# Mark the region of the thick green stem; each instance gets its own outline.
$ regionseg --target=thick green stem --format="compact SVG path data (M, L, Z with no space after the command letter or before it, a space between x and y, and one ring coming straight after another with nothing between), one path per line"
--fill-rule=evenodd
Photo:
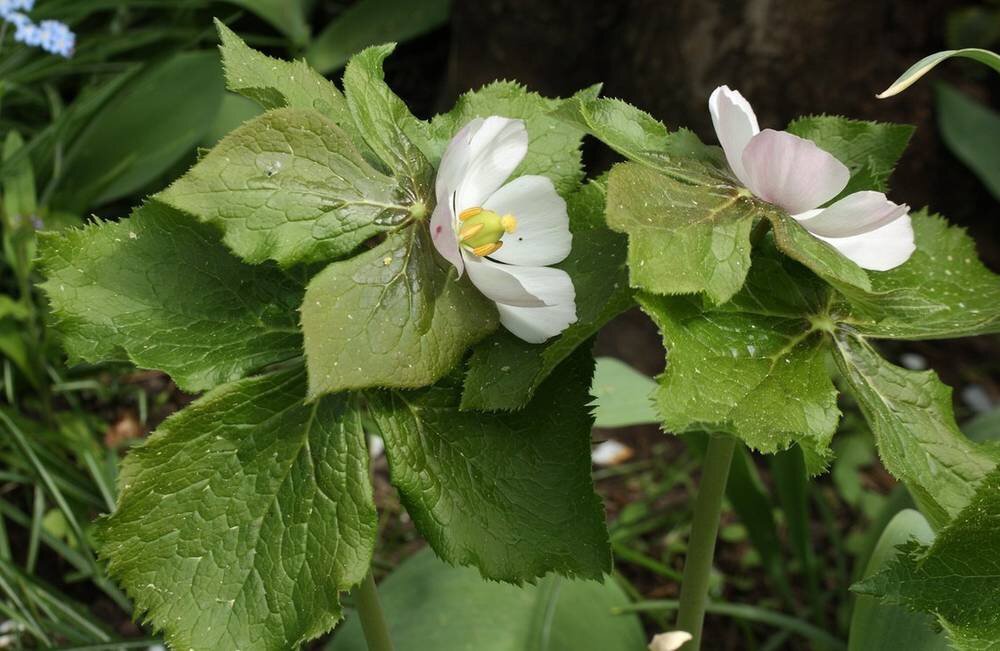
M364 581L353 590L356 609L360 619L367 645L369 651L393 651L394 647L391 641L385 617L380 604L373 575L369 572Z
M680 600L677 623L677 629L691 633L692 639L685 647L685 651L697 651L700 647L702 630L708 598L708 590L723 498L736 442L734 437L722 435L711 435L706 452L698 494L696 498L692 527L681 585Z

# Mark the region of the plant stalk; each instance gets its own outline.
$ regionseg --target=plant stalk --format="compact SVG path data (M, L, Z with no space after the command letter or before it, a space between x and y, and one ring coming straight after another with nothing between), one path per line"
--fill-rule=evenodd
M367 646L369 651L393 651L394 648L390 637L386 620L380 604L374 579L370 570L364 581L353 590L353 595L357 612L359 616Z
M677 629L689 632L693 638L685 647L686 651L697 651L700 647L702 630L708 599L708 589L720 519L723 498L737 439L727 435L710 435L694 510L691 534L689 539L681 586L677 624Z

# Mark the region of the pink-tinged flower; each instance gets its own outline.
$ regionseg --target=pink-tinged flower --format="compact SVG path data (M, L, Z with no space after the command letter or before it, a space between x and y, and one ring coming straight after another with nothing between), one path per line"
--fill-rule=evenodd
M716 133L732 172L742 184L756 196L785 210L814 236L830 244L846 257L865 269L884 271L902 265L915 250L914 237L908 206L893 203L881 192L863 191L850 194L824 208L819 207L838 195L847 185L851 174L844 164L812 142L787 132L759 128L756 116L748 101L737 91L723 85L715 89L708 102Z
M443 155L436 179L436 207L430 221L432 239L438 252L456 268L460 277L465 271L479 291L496 303L501 323L516 336L530 343L540 343L558 334L576 320L575 291L571 278L563 270L547 267L565 259L570 252L571 240L566 204L556 192L550 178L527 174L505 182L528 152L528 135L523 121L494 116L483 119L474 119L462 128L449 144Z

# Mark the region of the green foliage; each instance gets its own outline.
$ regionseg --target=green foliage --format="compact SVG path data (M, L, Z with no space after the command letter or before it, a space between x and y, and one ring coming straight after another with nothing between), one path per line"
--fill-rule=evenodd
M735 187L722 185L712 187L691 185L674 179L656 170L637 164L623 164L615 167L610 174L607 207L608 224L614 229L629 235L628 261L632 286L651 292L665 294L704 292L716 303L724 303L742 287L750 262L750 233L756 216L755 201Z
M992 51L976 48L964 48L964 49L940 51L927 56L915 63L909 68L888 88L877 96L882 99L898 94L910 86L940 63L952 57L968 58L979 62L1000 72L1000 55Z
M853 120L832 116L812 116L797 119L788 125L789 132L812 141L824 150L832 154L848 167L851 175L850 180L838 198L862 190L888 191L888 179L911 138L914 128L906 125Z
M848 651L866 651L870 649L901 648L913 651L945 651L948 647L945 636L939 631L935 631L933 619L923 614L912 612L901 606L878 603L876 597L860 594L856 600L851 621ZM900 512L891 520L882 533L865 570L866 579L881 572L893 564L897 546L912 540L925 545L933 541L934 533L925 519L918 512L906 509Z
M394 44L369 47L353 57L346 67L343 80L348 105L363 139L381 160L398 178L411 203L421 202L425 207L429 205L434 171L419 146L426 141L428 125L414 117L405 104L385 83L382 67L383 60L394 50Z
M165 370L187 391L201 391L242 376L255 369L301 355L301 337L294 314L303 290L272 266L247 267L226 250L213 229L158 203L148 203L126 220L42 235L42 260L48 280L41 286L47 293L64 346L73 358L93 362L111 359L129 360L141 367Z
M968 97L948 84L941 83L936 86L936 105L940 130L942 138L951 151L970 168L997 200L1000 200L1000 161L994 143L1000 141L1000 113L987 107Z
M421 387L434 383L456 365L467 348L497 328L498 320L495 307L465 279L458 280L452 267L434 252L427 230L418 225L386 239L381 245L348 260L333 263L310 280L300 312L309 374L309 396L315 396L344 390L377 386L392 387Z
M642 424L658 423L660 419L652 404L652 395L657 386L655 382L622 361L608 357L598 357L596 361L595 373L591 391L594 396L595 427L611 428Z
M309 40L309 26L306 21L307 8L310 3L306 0L224 0L228 2L246 8L270 23L288 37L297 46L303 45Z
M348 7L322 30L308 48L306 57L311 66L324 75L343 66L353 54L368 46L388 41L404 41L435 29L446 22L449 15L451 0L425 0L419 3L414 3L407 0L363 0Z
M376 535L376 516L368 474L368 455L359 416L350 397L328 397L304 406L305 376L300 368L243 380L219 387L168 420L146 444L132 451L122 469L119 507L101 526L102 551L112 574L123 582L151 624L163 629L171 646L188 649L244 648L286 650L327 631L341 618L337 593L361 581L367 573Z
M354 137L355 126L344 96L333 84L302 61L287 62L269 57L249 47L234 33L217 19L216 24L221 41L221 50L227 88L257 102L266 109L286 107L315 110L334 122L337 126Z
M491 411L520 409L529 401L539 385L572 351L595 335L608 321L633 305L625 264L625 239L608 229L603 220L604 188L600 182L593 181L569 197L567 204L573 238L573 246L569 257L558 266L571 275L576 293L577 321L557 337L541 345L526 343L503 329L476 346L469 360L461 408Z
M423 551L404 562L379 586L380 596L389 622L391 635L399 651L457 651L467 649L482 651L506 651L514 649L544 649L548 651L634 651L645 646L644 635L637 616L628 614L613 614L613 609L628 605L628 599L615 582L572 581L553 576L542 579L537 585L517 587L482 580L473 570L451 567L438 560L428 551ZM348 620L328 647L328 651L363 651L367 650L357 618Z
M100 204L134 194L153 183L192 150L205 134L221 105L224 90L218 54L211 51L179 53L133 78L108 104L73 143L66 156L65 183L56 204L79 212L94 204Z
M571 357L539 387L532 402L520 412L492 415L459 411L459 389L443 385L412 392L371 392L372 412L384 438L393 481L411 517L438 554L449 563L475 565L486 578L521 583L554 570L563 575L597 579L611 570L611 557L600 499L594 494L591 480L589 391L594 362L583 349Z
M757 255L744 291L730 304L716 309L704 307L697 298L639 295L640 304L659 326L669 353L668 367L662 378L656 402L665 427L676 432L706 430L726 431L738 436L752 448L765 452L777 452L796 442L803 448L813 475L823 469L830 454L828 446L839 420L835 390L825 366L825 342L820 324L828 309L829 296L823 285L810 277L802 268L771 250L769 255Z
M287 108L270 111L233 131L185 175L157 196L158 200L222 228L226 245L251 264L274 259L284 266L345 256L367 239L394 226L408 214L408 206L398 203L396 182L373 169L353 147L349 138L332 122L315 111Z
M917 249L907 262L892 270L872 275L872 292L847 291L847 295L857 313L852 325L863 334L881 338L928 339L985 334L1000 332L1000 278L988 270L977 258L975 244L963 229L951 226L941 217L923 210L912 215Z
M881 598L884 602L904 605L911 609L931 613L946 631L954 648L964 651L995 648L1000 642L1000 566L996 549L1000 528L1000 471L994 471L980 485L973 499L931 542L912 540L898 548L899 552L882 570L852 587L856 591Z
M835 359L875 436L883 463L890 472L905 483L926 516L936 527L944 524L966 507L976 490L977 484L997 465L997 458L965 437L955 424L951 401L951 390L941 383L932 371L911 371L894 366L879 356L862 337L847 330L836 336Z

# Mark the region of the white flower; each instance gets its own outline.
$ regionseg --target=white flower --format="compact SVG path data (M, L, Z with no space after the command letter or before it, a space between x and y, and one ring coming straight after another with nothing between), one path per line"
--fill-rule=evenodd
M907 205L894 204L881 192L865 191L853 193L824 208L819 207L840 193L849 182L850 172L844 164L812 142L789 133L767 129L760 131L753 108L740 93L724 86L715 89L708 102L716 133L731 169L740 182L756 196L785 210L814 236L828 243L863 268L879 271L891 269L904 263L915 250L913 231Z
M501 323L515 335L530 343L540 343L558 334L576 320L574 286L567 272L546 266L563 261L570 252L571 240L566 204L556 192L550 178L528 174L504 183L528 152L528 134L522 121L492 116L471 121L452 139L443 155L436 181L436 207L430 221L432 239L438 252L456 268L460 277L466 270L472 282L482 293L496 303Z

